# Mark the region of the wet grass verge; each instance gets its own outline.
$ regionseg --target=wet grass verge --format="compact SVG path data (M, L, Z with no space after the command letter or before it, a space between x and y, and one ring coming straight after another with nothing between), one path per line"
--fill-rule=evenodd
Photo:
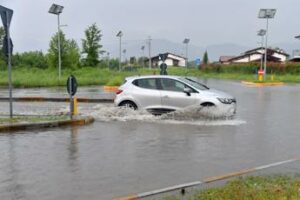
M189 197L189 199L194 200L250 200L293 200L300 199L300 177L294 178L287 176L255 176L249 177L241 178L227 182L224 187L213 188L201 191L200 191L193 196ZM179 198L173 198L169 197L164 200L179 200Z
M61 79L59 81L57 74L57 70L53 68L46 69L28 68L19 68L13 69L12 76L13 84L14 88L41 87L50 87L65 86L68 76L72 74L76 76L79 86L99 85L118 86L124 82L124 78L130 76L147 75L160 74L160 68L151 69L141 68L131 71L120 71L122 72L100 68L84 67L86 68L73 69L75 70L67 69L63 70ZM208 78L242 80L256 82L257 80L257 75L252 73L234 72L216 72L201 70L194 68L190 68L188 69L180 67L168 67L168 75L191 76L198 77L203 79ZM271 73L267 78L267 82L271 82L300 83L300 76L297 74L273 74L273 80L271 80ZM0 86L5 86L6 88L8 83L7 76L7 70L0 71Z

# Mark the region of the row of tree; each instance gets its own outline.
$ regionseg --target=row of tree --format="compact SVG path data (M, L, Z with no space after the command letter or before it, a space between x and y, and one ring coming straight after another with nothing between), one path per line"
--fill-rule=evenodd
M95 23L93 24L85 30L85 37L82 41L82 46L81 51L77 43L74 39L67 39L65 34L61 30L61 32L55 34L50 40L48 52L45 54L41 51L33 51L21 53L17 53L13 54L13 67L32 67L41 68L56 67L58 62L58 36L60 36L61 58L63 68L76 68L84 66L95 67L102 63L100 57L105 51L102 50L102 45L100 44L102 35L100 30ZM5 35L3 27L0 27L0 47L2 50L4 35ZM5 59L4 55L2 51L0 51L0 65L1 67L5 66Z
M67 39L65 34L61 31L53 35L50 41L48 51L45 55L42 51L34 51L19 53L15 53L12 60L14 67L32 67L44 69L51 67L57 67L58 63L58 36L60 36L61 58L63 69L68 68L75 69L79 67L86 67L84 66L93 67L100 66L104 67L108 67L116 69L118 68L119 63L118 59L110 59L107 57L101 60L101 56L106 52L102 49L101 40L102 36L101 31L95 23L85 29L85 37L82 41L82 45L80 49L77 43L74 39ZM130 59L125 61L124 65L130 64L130 66L146 66L145 62L147 59L146 57L142 57L138 58L134 57L130 57ZM5 32L3 27L0 27L0 47L2 50ZM2 68L6 67L4 53L0 50L0 67ZM206 51L202 61L203 65L208 63L208 56Z

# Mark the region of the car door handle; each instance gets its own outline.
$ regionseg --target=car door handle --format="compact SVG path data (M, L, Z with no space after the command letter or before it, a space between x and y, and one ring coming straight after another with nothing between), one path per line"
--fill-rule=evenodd
M170 98L168 97L170 96L167 95L163 96L163 98Z

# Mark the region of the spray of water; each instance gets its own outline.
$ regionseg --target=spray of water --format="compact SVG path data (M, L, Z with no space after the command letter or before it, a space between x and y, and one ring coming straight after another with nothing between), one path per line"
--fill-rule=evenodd
M183 110L178 111L165 114L158 116L153 115L146 111L136 111L129 108L124 108L116 107L112 105L102 105L100 104L93 107L87 114L92 115L96 120L101 121L139 121L155 123L180 124L186 124L206 126L236 125L240 125L245 123L245 121L235 119L232 115L232 113L225 114L212 108L204 108L191 106Z

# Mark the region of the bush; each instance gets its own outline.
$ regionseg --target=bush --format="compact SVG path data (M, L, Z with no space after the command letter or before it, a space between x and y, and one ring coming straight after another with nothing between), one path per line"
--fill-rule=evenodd
M44 69L48 68L48 65L46 56L40 51L30 51L32 52L17 53L14 55L13 56L12 61L13 66L18 67L35 68Z
M256 74L260 67L260 63L249 63L245 64L228 64L230 65L224 64L216 64L202 65L200 69L201 70L206 73L231 73L252 74ZM267 73L276 74L300 74L300 64L296 63L275 63L269 62L267 65Z

